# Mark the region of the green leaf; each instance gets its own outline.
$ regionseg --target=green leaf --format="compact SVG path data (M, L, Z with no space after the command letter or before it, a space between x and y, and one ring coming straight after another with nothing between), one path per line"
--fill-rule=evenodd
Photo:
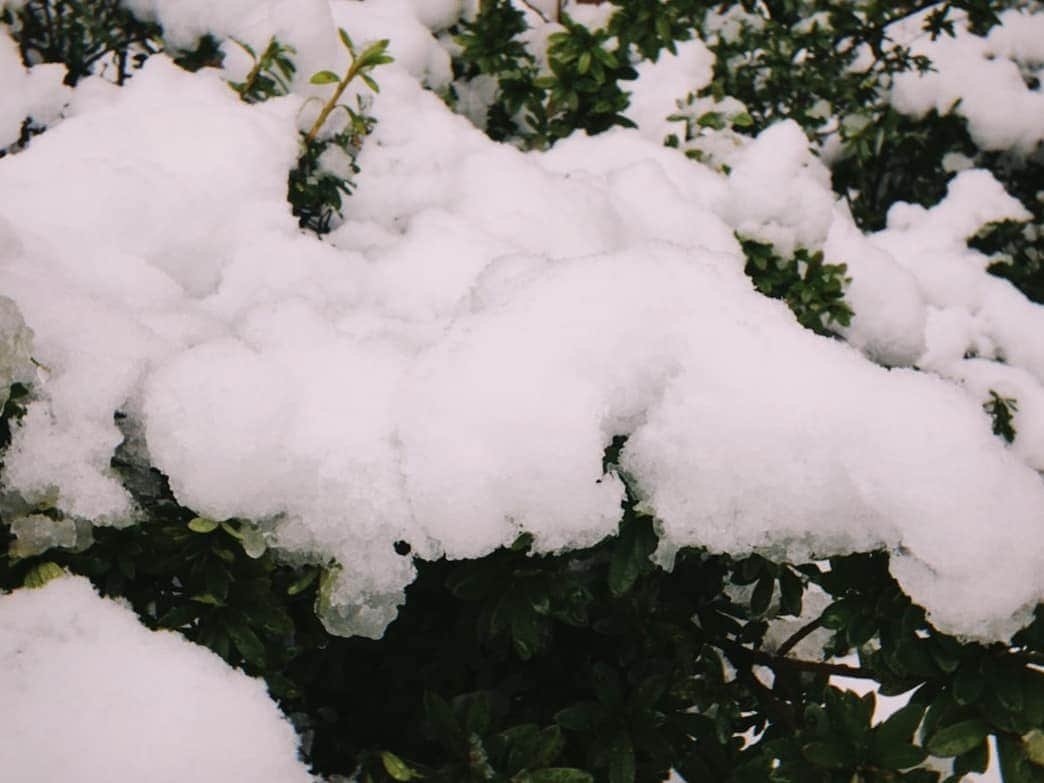
M876 743L886 747L898 743L907 743L911 742L928 705L921 703L910 703L894 713L874 729L874 738Z
M826 628L832 630L840 630L846 626L854 614L854 609L850 603L843 599L832 604L825 609L821 615L822 625Z
M176 629L181 628L193 622L198 616L200 611L197 607L190 604L184 604L180 606L174 607L158 618L157 625L164 628Z
M753 615L758 616L763 615L769 607L774 591L775 581L771 575L765 574L758 581L751 597L750 604L750 608Z
M377 93L381 92L378 83L371 77L365 73L360 73L359 76L363 81L373 92Z
M316 580L319 574L319 569L308 567L287 589L287 595L292 596L300 594L309 588Z
M592 54L589 52L583 52L579 57L577 63L577 71L581 74L586 74L591 69L592 59Z
M1039 769L1032 765L1025 752L1025 748L1019 738L1004 734L998 734L996 739L1001 775L1005 783L1036 783L1042 776Z
M965 666L960 668L953 682L952 691L954 699L960 704L965 705L974 704L980 697L983 691L985 679L976 667Z
M610 743L609 752L609 783L634 783L636 775L635 758L631 737L620 731Z
M709 128L716 130L720 130L724 128L726 124L724 119L720 113L714 112L706 112L697 119L697 126Z
M464 735L461 728L455 717L449 704L439 695L431 691L426 691L424 695L424 715L432 734L445 748L453 753L459 752L463 744Z
M485 735L490 726L492 711L493 707L491 694L487 691L477 691L456 697L452 704L455 714L462 723L465 734Z
M743 128L753 127L754 121L750 114L746 112L743 112L732 117L731 119L733 126Z
M190 600L197 603L214 606L224 606L224 602L213 595L208 593L201 594L197 594L190 596Z
M1033 729L1022 737L1023 744L1027 758L1036 765L1040 766L1044 766L1044 732L1040 729Z
M244 42L239 40L235 38L230 39L241 48L256 62L257 56L255 50L249 45Z
M780 590L780 605L782 614L794 616L800 616L802 611L803 584L801 578L788 568L784 568L779 578Z
M539 628L537 620L537 616L529 606L520 602L516 607L511 618L511 633L516 652L521 660L528 660L537 652L539 645Z
M977 747L984 742L988 734L988 728L982 720L972 719L947 726L937 731L928 740L926 744L929 751L932 755L940 757L950 757L965 753Z
M355 52L354 44L346 30L339 27L338 32L341 42L350 53L354 56Z
M561 710L555 714L555 721L564 728L571 731L588 732L593 730L602 720L605 714L604 708L596 702L590 701L579 703Z
M311 84L320 85L340 82L340 77L335 73L329 70L322 70L312 75L309 81Z
M27 573L23 581L23 587L33 589L40 588L52 580L64 576L66 572L58 564L48 561L38 564L31 568Z
M954 759L953 766L954 775L961 775L971 772L975 772L980 773L985 772L989 765L990 755L990 743L984 742L976 748L958 756Z
M637 545L635 526L636 522L625 523L611 555L608 576L608 582L611 594L616 597L626 594L633 586L641 572L641 564L636 551Z
M526 776L527 783L593 783L594 779L591 774L574 768L558 767L560 768L547 768L528 772Z
M218 521L202 517L196 517L188 522L188 528L195 533L206 534L212 532L218 528L220 524Z
M880 766L888 769L899 770L905 769L919 765L927 758L928 754L923 748L909 744L895 744L877 750L873 755L873 760Z
M394 780L404 782L423 777L410 767L400 758L391 752L385 751L381 751L380 756L383 766L388 773Z
M260 668L265 668L265 654L264 645L254 632L246 624L239 622L233 622L228 625L227 632L234 646L246 661Z
M809 743L802 747L802 753L806 759L816 766L832 769L843 769L853 766L855 762L851 749L838 743L821 741Z

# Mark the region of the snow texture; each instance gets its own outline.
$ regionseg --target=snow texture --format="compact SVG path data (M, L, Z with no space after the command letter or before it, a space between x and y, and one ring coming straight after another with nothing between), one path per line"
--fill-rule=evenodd
M288 41L335 40L334 20L368 36L389 36L399 61L380 69L373 113L380 121L358 160L362 170L344 223L324 241L299 231L285 201L287 172L295 160L301 93L255 106L242 105L214 70L188 75L157 55L120 91L84 86L69 118L0 164L4 189L19 196L0 201L0 230L16 239L0 257L0 285L34 332L35 399L4 460L7 486L32 504L50 499L67 514L99 523L132 524L137 513L107 466L122 435L112 422L117 409L142 422L152 463L166 473L180 502L205 516L255 519L286 556L343 566L327 597L326 624L337 632L379 636L396 611L414 568L392 545L405 539L418 557L477 557L529 531L539 552L589 545L616 530L623 483L600 470L603 451L614 435L629 435L621 461L662 530L661 564L683 545L798 560L878 547L888 549L900 583L944 630L981 638L1007 637L1044 595L1042 384L1044 380L1044 310L985 272L986 261L965 239L991 220L1026 218L1026 213L985 171L963 170L935 207L896 206L884 232L864 236L830 191L829 176L794 123L776 124L736 152L728 177L630 129L567 139L547 153L525 153L491 141L423 86L441 78L431 30L450 17L449 5L382 1L317 7L254 2L254 41L289 23ZM803 330L783 304L755 293L733 231L789 249L823 249L829 263L848 263L855 317L843 343ZM990 388L1018 397L1021 441L1011 448L993 435L982 405ZM192 25L178 28L176 4L157 3L155 13L187 39L204 27L225 33L238 14L201 5ZM651 99L639 120L656 122L659 71L649 67L633 88ZM703 73L705 50L694 44L679 54L690 79Z
M27 69L22 64L17 44L0 30L0 151L18 141L23 123L29 118L38 126L50 124L59 118L61 110L71 91L61 83L65 74L64 66L53 64L41 64Z
M21 783L148 781L152 783L226 783L234 779L256 783L306 783L314 779L297 757L298 736L265 691L264 683L229 667L218 656L170 631L153 632L140 625L132 610L97 595L86 578L56 578L40 589L23 589L0 597L0 694L5 708L0 713L0 761L7 779Z
M941 36L934 41L924 32L911 45L912 53L927 55L933 63L933 71L926 74L907 73L896 76L892 97L893 106L904 113L920 116L934 109L941 114L954 112L966 118L972 139L984 150L1012 150L1023 155L1031 155L1044 138L1044 93L1040 87L1044 69L1044 13L1011 8L1001 14L1001 23L984 36L977 36L959 27L955 37Z

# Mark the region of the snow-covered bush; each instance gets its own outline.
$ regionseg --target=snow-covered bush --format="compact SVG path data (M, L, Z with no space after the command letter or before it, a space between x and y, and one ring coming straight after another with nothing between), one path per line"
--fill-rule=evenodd
M691 781L955 781L994 762L1007 782L1044 781L1044 309L1041 302L1043 10L1039 2L752 2L359 0L22 0L4 3L0 56L0 241L0 590L0 653L18 664L0 686L41 711L64 696L86 705L113 674L77 642L103 650L168 645L59 574L69 570L132 607L147 628L173 630L265 682L300 734L303 757L316 774L359 781L661 782L672 769ZM12 724L0 763L50 781L64 775L32 761L43 741L37 727ZM295 779L304 773L286 760L286 725L254 699L277 754L243 779ZM62 692L20 661L59 640ZM844 691L838 676L862 678L906 705L884 721L873 696ZM245 681L179 641L185 672ZM71 706L68 732L99 714Z

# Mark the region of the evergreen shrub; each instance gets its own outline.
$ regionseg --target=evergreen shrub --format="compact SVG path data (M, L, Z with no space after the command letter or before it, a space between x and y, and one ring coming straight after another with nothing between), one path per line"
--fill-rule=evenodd
M656 521L644 512L629 478L617 534L586 549L533 555L528 537L479 560L420 562L404 608L381 640L332 637L315 615L337 563L284 561L269 548L253 520L210 520L179 504L162 473L136 460L132 427L111 463L142 512L142 522L127 528L95 528L70 548L27 549L8 520L0 521L0 590L36 585L64 571L87 575L103 594L125 598L149 627L176 630L265 682L305 739L304 754L318 773L373 783L392 781L551 783L659 783L674 769L690 781L805 783L953 783L986 767L995 751L1006 783L1044 782L1044 611L1007 643L964 642L935 629L888 572L889 551L865 552L805 563L788 563L757 553L742 558L684 548L666 571L650 559L660 541ZM893 75L932 64L888 43L888 25L924 10L933 33L949 35L957 9L984 31L1010 2L908 2L617 0L606 29L592 30L561 13L543 64L524 42L526 14L506 0L482 0L475 15L457 24L456 90L483 76L497 85L484 122L491 138L542 149L580 129L593 134L628 123L626 86L641 59L653 59L698 34L718 56L713 81L702 96L679 96L683 131L668 142L684 148L705 130L753 135L780 118L795 119L816 143L837 133L842 153L832 161L834 184L864 228L879 228L895 200L933 204L946 189L945 152L961 152L989 169L1035 213L1035 226L998 225L976 241L997 256L992 269L1041 302L1041 161L978 151L957 114L904 117L883 96ZM115 0L30 0L3 18L27 62L64 62L70 86L111 60L117 84L162 44L162 29L137 19ZM364 103L346 106L340 96L356 78L377 92L374 69L390 60L384 40L360 51L342 30L352 62L344 75L321 70L310 81L333 88L312 128L301 136L301 158L289 177L289 199L302 226L321 234L332 228L354 184L321 164L331 148L354 160L373 123ZM784 300L805 327L830 335L853 318L844 296L846 269L803 247L787 258L770 245L742 238L748 273L761 293ZM273 39L261 54L244 45L255 66L233 89L248 103L287 94L295 73L294 50ZM874 691L861 696L832 682L834 676L864 679L882 695L908 694L908 704L883 722L873 723ZM16 384L0 414L0 449L6 447L33 389ZM993 392L986 404L997 435L1011 442L1016 402ZM180 60L186 68L220 64L218 42L206 37ZM685 114L695 98L738 98L744 112ZM733 37L706 28L707 14L731 9L743 20ZM617 474L623 433L605 450L604 471ZM46 506L22 510L62 524L62 512ZM335 110L349 118L342 132L323 130ZM858 49L873 52L869 69L852 70Z

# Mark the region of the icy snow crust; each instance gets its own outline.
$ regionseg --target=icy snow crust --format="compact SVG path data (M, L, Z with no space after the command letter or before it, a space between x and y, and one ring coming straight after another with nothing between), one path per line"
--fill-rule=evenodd
M297 735L265 690L264 683L229 667L218 656L172 632L153 632L140 625L132 610L98 596L85 578L62 578L36 590L23 589L0 598L0 689L5 707L0 713L0 755L6 779L23 783L146 781L153 783L222 783L244 779L255 783L307 783L314 779L297 757Z
M619 477L601 475L602 452L615 434L630 435L621 461L664 533L658 559L666 565L682 545L801 560L880 546L892 551L894 574L941 628L976 637L1008 636L1044 594L1044 433L1044 310L984 271L987 261L964 241L987 222L1027 214L985 171L964 171L933 210L898 206L881 234L863 236L830 192L829 177L795 124L776 125L736 155L728 178L630 130L569 138L544 155L495 144L423 87L432 58L381 68L376 132L367 142L346 222L324 242L298 230L285 200L286 175L295 158L299 95L247 107L212 70L189 75L157 55L122 90L78 87L68 119L0 163L5 198L1 205L0 290L15 301L34 335L38 395L5 460L7 484L32 500L53 499L68 514L110 524L130 524L136 512L107 465L122 436L112 422L115 409L142 421L152 462L167 474L180 502L207 516L253 518L289 556L343 565L329 596L328 625L339 632L380 635L415 571L392 543L406 539L420 557L478 557L528 531L541 552L588 545L615 531L623 489ZM758 295L745 275L734 229L783 247L823 248L829 262L849 263L854 320L844 344L801 329L783 304ZM1018 440L1011 450L992 434L982 403L990 387L1019 399ZM333 4L333 18L353 18L373 6L372 29L386 35L394 2ZM447 3L419 4L404 26L442 25ZM299 23L324 40L334 29L324 6ZM693 46L675 62L695 77L706 50Z

